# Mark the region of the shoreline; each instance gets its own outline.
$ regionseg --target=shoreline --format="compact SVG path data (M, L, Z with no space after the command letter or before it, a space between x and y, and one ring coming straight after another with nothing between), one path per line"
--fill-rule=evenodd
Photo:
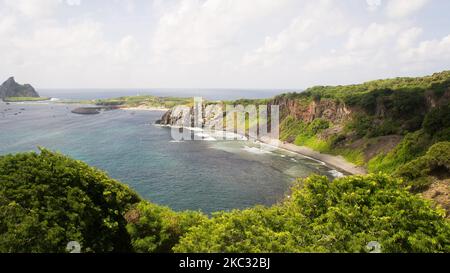
M304 146L298 146L294 144L290 143L285 143L279 140L263 137L257 139L265 144L269 145L292 152L305 156L310 157L314 159L322 162L338 170L341 170L352 175L362 175L367 174L367 170L348 161L341 156L337 155L326 154L318 152L308 147Z
M134 111L157 111L166 112L170 110L170 109L154 107L122 107L118 108L121 110Z
M245 137L250 141L259 141L259 142L277 149L284 150L301 156L308 157L312 159L323 163L331 168L336 170L342 172L352 175L362 175L367 174L367 170L348 161L340 155L336 155L326 154L315 151L309 147L303 146L298 146L294 144L290 143L285 143L279 140L274 139L266 137L253 138L249 138ZM175 125L158 125L164 127L177 128ZM193 130L195 128L185 128L189 130ZM202 128L198 128L199 130L203 130Z

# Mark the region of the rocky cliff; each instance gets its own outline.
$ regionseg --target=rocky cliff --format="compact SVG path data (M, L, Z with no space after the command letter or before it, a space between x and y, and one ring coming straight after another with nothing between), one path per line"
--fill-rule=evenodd
M0 99L3 99L9 97L39 97L39 95L36 91L30 84L26 84L22 85L17 83L14 78L15 77L11 77L3 83L0 87Z

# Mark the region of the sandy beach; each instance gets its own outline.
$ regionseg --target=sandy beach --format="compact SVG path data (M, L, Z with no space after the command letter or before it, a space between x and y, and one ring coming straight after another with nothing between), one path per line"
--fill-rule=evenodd
M319 152L315 151L310 148L303 146L298 146L294 144L290 143L285 143L279 140L267 138L268 137L262 137L258 140L264 143L270 145L286 150L306 156L316 159L323 162L328 165L353 175L363 174L367 174L367 170L350 162L349 162L341 156L332 155L328 154L323 154Z
M119 109L125 110L142 111L159 111L166 112L170 110L170 109L165 108L151 107L144 106L141 106L137 107L122 107Z

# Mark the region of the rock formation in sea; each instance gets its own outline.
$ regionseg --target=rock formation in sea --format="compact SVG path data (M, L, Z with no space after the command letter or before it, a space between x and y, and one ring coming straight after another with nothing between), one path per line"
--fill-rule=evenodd
M75 114L86 115L92 115L99 114L101 109L100 107L80 107L70 111Z
M167 111L157 123L163 125L168 125L180 127L200 127L211 128L217 126L217 128L221 128L223 125L223 121L224 113L222 105L215 105L211 104L209 105L202 105L200 113L197 116L193 114L195 110L194 107L182 106L174 106L171 110ZM194 119L197 118L197 121Z
M22 85L17 83L14 78L15 77L11 77L3 83L0 87L0 99L3 99L9 97L39 97L39 95L36 91L30 84L26 84Z

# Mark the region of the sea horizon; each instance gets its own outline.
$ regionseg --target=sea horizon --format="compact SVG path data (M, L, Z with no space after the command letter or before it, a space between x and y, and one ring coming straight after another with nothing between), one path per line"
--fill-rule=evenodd
M226 100L249 99L259 99L270 98L283 93L294 92L301 92L305 89L257 89L235 88L41 88L43 89L36 88L36 91L43 97L48 97L62 99L76 99L80 100L105 99L125 96L148 95L163 97L202 97L209 100Z

